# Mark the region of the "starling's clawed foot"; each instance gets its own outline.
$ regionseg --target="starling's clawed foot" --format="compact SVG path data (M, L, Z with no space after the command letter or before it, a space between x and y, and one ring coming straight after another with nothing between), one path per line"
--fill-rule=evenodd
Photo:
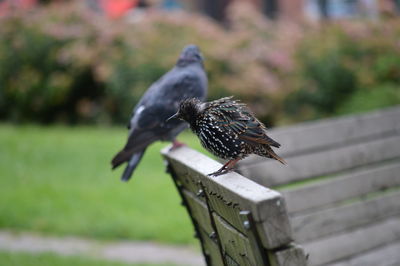
M206 176L215 177L216 177L227 173L233 170L234 169L226 169L226 167L222 167L222 168L215 172L209 174Z
M235 165L235 164L241 159L238 158L230 160L221 167L218 171L209 174L207 175L211 177L214 176L214 177L219 176L225 174L233 170Z

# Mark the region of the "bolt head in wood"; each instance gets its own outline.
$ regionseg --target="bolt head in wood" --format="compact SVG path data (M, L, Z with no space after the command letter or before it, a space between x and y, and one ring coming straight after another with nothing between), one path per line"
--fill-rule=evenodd
M199 197L203 197L204 196L204 192L201 188L197 193L196 195Z
M245 229L249 230L251 226L249 221L244 221L243 224Z
M211 232L209 236L211 239L215 239L217 235L216 236L216 232Z

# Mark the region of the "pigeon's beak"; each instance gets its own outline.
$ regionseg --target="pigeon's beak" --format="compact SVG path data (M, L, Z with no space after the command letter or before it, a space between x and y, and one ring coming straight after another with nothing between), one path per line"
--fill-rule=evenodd
M178 111L177 113L173 115L166 120L166 122L169 122L170 120L180 118L180 115Z

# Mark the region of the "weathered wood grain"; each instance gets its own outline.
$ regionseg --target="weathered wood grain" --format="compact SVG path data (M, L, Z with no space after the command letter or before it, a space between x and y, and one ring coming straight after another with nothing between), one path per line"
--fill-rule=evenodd
M224 252L228 254L238 265L245 266L251 266L262 265L262 262L256 260L253 254L253 251L249 242L249 239L244 235L231 226L218 215L214 213L214 218L216 222L217 232L223 248Z
M209 213L206 204L202 201L198 199L200 198L185 189L183 189L183 194L185 197L189 206L192 215L202 229L203 230L209 235L213 232L213 228L211 227L211 223Z
M225 266L218 246L216 242L209 237L209 234L202 230L200 230L201 237L203 240L203 244L202 242L207 257L210 261L211 266Z
M240 214L241 210L239 205L232 202L227 202L224 198L220 196L215 192L210 191L206 191L206 196L208 200L208 203L212 210L222 217L237 230L244 234L246 233L242 220L242 218Z
M188 172L187 168L183 167L178 167L174 169L176 175L175 178L178 185L182 187L188 191L196 195L202 188L197 177L193 176L191 176ZM204 198L200 198L198 199L204 201Z
M344 146L354 142L367 141L370 139L378 139L385 135L396 134L400 131L400 107L398 106L358 115L354 115L303 123L291 126L277 128L269 131L269 135L278 142L282 144L281 148L277 150L284 157L291 156L295 154L303 154L320 150L330 149L333 147ZM260 159L255 157L255 161Z
M284 201L279 193L261 186L250 180L236 173L231 173L216 177L211 177L206 176L222 166L215 161L198 152L185 147L168 152L168 146L162 153L172 166L176 172L191 178L192 178L194 183L201 183L205 188L207 192L217 195L223 201L227 204L234 206L239 210L247 210L251 212L259 230L262 241L266 248L272 249L290 243L292 239L290 226L286 210ZM230 217L223 217L228 220Z
M263 163L253 165L240 168L241 173L258 183L264 186L271 187L306 179L312 177L324 175L355 167L374 163L394 158L400 157L400 135L390 137L337 148L304 155L286 159L288 165L283 165L269 159Z
M308 265L307 262L303 249L300 246L296 245L291 245L284 249L282 249L277 251L269 252L269 257L271 262L271 266L304 266Z
M351 258L347 260L334 263L327 265L328 266L387 266L400 266L400 242L395 242L393 243L388 243L382 247L373 250Z
M296 216L291 219L295 240L302 243L319 238L322 238L329 235L333 235L357 227L362 227L363 225L372 223L377 220L400 214L400 191L395 191L397 192L388 193L378 197L366 200L355 201L348 204L322 210L304 215Z
M340 201L367 194L376 191L382 190L400 185L400 161L395 161L379 166L371 166L342 175L336 176L326 179L320 180L315 183L308 183L303 186L280 191L286 200L288 212L295 216L297 212L308 212L317 210L321 208L327 208Z
M399 240L400 238L400 218L399 217L386 220L367 227L362 227L350 232L339 234L312 242L306 243L302 245L306 253L309 253L309 265L311 266L322 265L339 260L348 258L355 255L381 246Z

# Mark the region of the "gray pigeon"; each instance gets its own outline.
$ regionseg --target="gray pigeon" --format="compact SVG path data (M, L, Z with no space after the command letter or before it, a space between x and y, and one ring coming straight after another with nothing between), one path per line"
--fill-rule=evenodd
M152 84L135 107L130 121L128 126L129 134L127 142L124 148L119 152L115 156L112 160L112 168L115 169L124 162L128 162L121 179L124 181L128 181L141 159L147 147L154 142L159 140L164 141L173 141L173 148L182 145L175 140L176 136L187 127L186 123L177 119L166 122L167 119L178 111L180 102L189 98L197 98L201 100L205 99L207 92L207 77L203 65L203 59L198 47L194 45L188 45L183 50L174 68L162 76L159 80Z

